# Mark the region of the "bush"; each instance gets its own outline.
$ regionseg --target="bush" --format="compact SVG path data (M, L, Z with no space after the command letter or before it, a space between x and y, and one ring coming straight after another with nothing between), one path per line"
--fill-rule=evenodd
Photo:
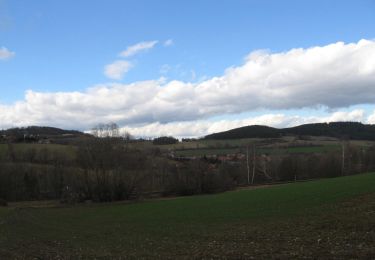
M8 204L6 200L2 199L0 199L0 207L4 207L8 206Z
M177 139L173 137L172 137L162 136L164 137L159 137L154 139L153 142L154 145L161 145L174 144L178 143L178 139Z

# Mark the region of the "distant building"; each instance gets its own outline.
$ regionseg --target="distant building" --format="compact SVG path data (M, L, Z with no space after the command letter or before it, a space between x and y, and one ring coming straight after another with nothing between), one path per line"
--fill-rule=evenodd
M50 144L51 142L51 140L49 139L40 139L38 142L38 144Z

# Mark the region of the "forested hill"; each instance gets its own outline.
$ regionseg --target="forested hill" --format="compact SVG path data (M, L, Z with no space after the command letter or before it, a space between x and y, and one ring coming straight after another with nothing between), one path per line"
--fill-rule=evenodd
M248 126L232 129L227 131L211 134L206 136L205 139L231 139L252 138L272 138L279 137L281 134L279 129L274 128L266 126L256 125L250 125L252 126Z
M0 130L0 134L5 135L25 135L23 134L30 135L50 136L59 135L69 134L78 135L83 135L83 133L79 131L73 130L65 130L57 128L52 127L34 126L29 126L31 127L19 128L13 128L5 130Z
M72 130L65 130L53 127L35 126L31 126L27 127L17 128L12 128L5 130L0 130L0 140L7 140L13 142L23 141L34 142L42 139L46 139L54 140L58 139L77 138L85 137L88 135L80 131Z
M242 127L218 133L216 133L205 136L205 139L229 139L252 138L272 138L290 135L309 136L324 136L357 140L375 140L375 125L371 125L354 122L332 122L330 123L324 123L306 124L294 127L280 129L264 126L255 125Z

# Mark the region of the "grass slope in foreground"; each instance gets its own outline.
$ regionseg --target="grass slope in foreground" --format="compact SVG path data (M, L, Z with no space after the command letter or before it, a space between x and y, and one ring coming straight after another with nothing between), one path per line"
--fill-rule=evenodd
M279 258L302 257L339 259L352 257L368 258L375 257L375 240L375 173L360 175L248 190L242 190L213 195L186 197L167 200L152 201L130 204L112 204L51 208L16 208L0 209L0 258L42 257L47 258L69 258L97 256L117 257L124 256L139 258L204 258L208 257L229 258Z

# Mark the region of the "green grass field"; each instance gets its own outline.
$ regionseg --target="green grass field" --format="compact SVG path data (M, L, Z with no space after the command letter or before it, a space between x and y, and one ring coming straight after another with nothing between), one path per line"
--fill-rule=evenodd
M259 149L258 153L279 154L293 154L300 153L298 154L305 153L325 153L335 151L339 151L341 150L341 146L337 144L328 144L330 145L312 146L291 147L281 148L263 148Z
M187 258L251 258L282 258L301 257L341 259L351 257L362 257L375 256L375 249L372 245L375 241L375 173L262 188L241 190L212 195L197 196L131 203L97 204L66 207L18 208L12 207L0 208L0 258L21 259L26 257L63 259L67 258L114 257L125 256L137 258L157 258L164 259Z

